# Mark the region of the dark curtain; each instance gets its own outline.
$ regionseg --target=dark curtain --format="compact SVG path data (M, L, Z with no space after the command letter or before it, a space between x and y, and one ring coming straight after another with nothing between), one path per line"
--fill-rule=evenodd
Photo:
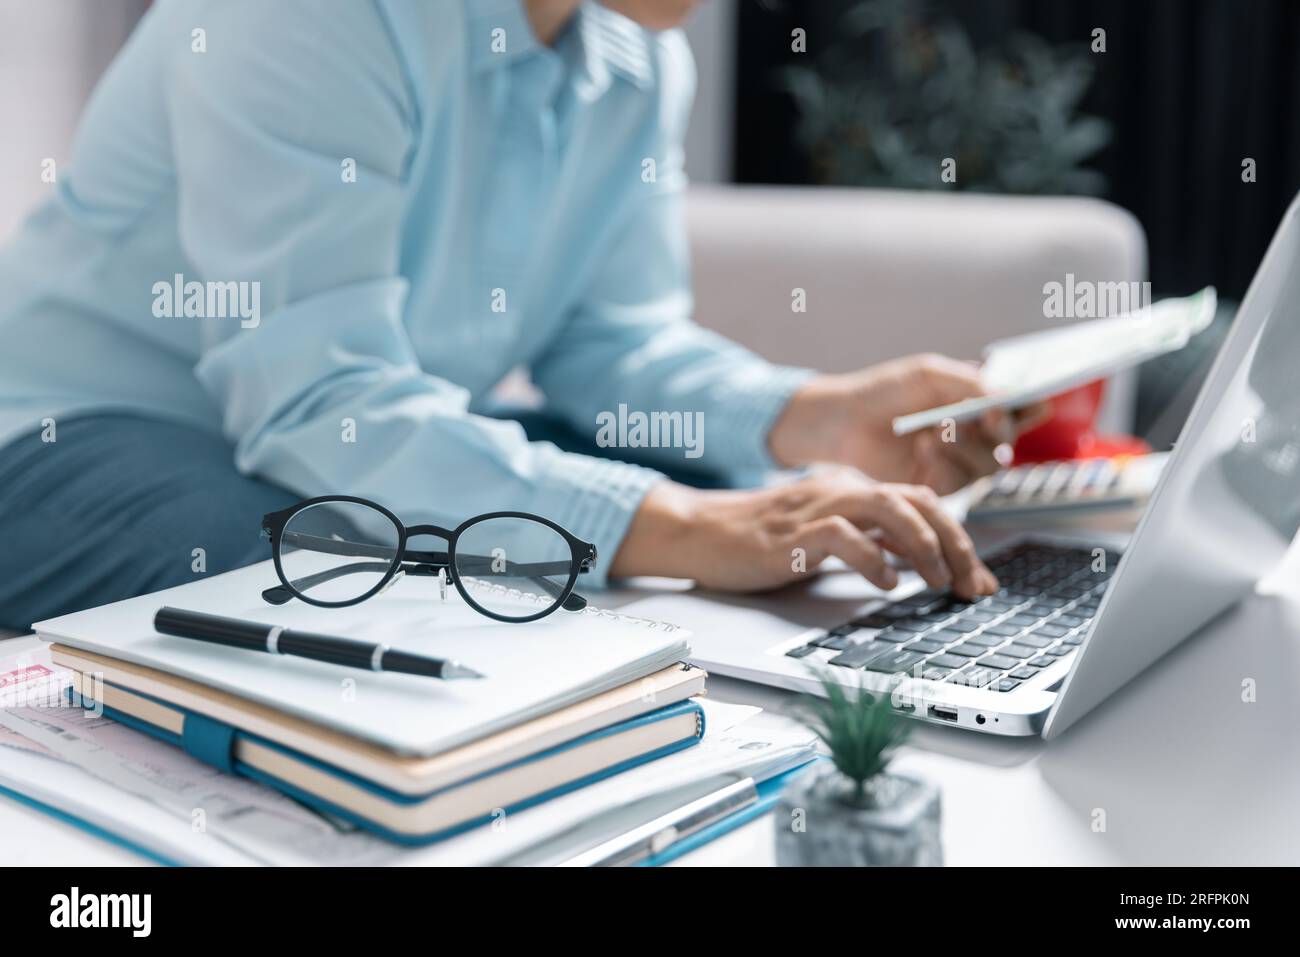
M1292 0L934 0L931 9L961 22L977 45L994 44L1014 30L1028 30L1054 42L1087 45L1094 27L1106 29L1107 52L1094 55L1096 76L1083 110L1110 120L1114 133L1112 143L1089 164L1108 178L1107 198L1132 211L1144 226L1149 241L1151 278L1156 295L1184 293L1211 282L1228 298L1241 298L1285 208L1300 187L1300 4ZM819 40L832 36L846 0L798 3L775 0L743 0L738 9L738 34L735 176L740 183L809 183L809 165L794 139L794 106L774 81L774 70L799 58L789 47L792 28L807 30L809 58L816 55ZM1242 182L1242 160L1255 159L1257 182Z

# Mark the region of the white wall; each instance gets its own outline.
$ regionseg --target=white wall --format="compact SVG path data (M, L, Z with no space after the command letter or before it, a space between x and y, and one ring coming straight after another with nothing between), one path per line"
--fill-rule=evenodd
M45 196L50 187L41 182L41 162L48 157L60 163L66 159L76 122L86 97L145 7L144 0L0 0L0 238L12 231L25 213Z

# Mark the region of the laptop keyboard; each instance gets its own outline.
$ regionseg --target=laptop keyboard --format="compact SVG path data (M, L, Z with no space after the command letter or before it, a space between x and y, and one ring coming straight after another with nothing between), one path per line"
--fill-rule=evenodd
M971 602L931 589L879 607L787 652L789 657L804 658L823 648L837 653L827 664L839 667L889 674L903 673L937 681L948 681L1009 693L1040 670L1069 655L1081 644L1120 555L1107 550L1102 563L1091 549L1043 543L1021 543L995 553L985 560L1001 584L996 594Z

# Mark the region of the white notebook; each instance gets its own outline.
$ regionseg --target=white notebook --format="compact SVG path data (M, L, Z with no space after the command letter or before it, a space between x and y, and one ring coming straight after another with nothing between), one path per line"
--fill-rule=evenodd
M33 628L42 638L163 670L271 706L405 755L434 755L651 674L689 655L688 632L674 626L602 611L556 612L538 621L520 624L498 623L469 608L452 588L441 601L435 579L404 577L382 595L348 608L318 608L295 600L278 608L263 602L259 593L278 582L270 561L166 590L37 623ZM152 625L154 614L164 605L386 644L394 648L462 661L487 676L479 680L443 681L419 676L365 671L288 656L277 656L157 634Z

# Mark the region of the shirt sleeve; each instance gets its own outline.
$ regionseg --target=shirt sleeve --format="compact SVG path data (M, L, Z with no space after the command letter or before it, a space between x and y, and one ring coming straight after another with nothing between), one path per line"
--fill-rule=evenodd
M430 522L452 527L476 513L518 508L544 515L597 546L602 561L584 584L599 585L632 516L659 473L634 466L561 452L548 443L529 443L518 424L469 414L467 391L421 370L402 321L408 286L399 271L403 198L418 122L405 68L372 4L333 5L330 16L299 0L226 0L205 10L206 52L191 52L188 36L176 38L179 51L166 69L183 251L202 281L257 282L258 321L205 320L204 343L195 374L217 404L240 471L261 476L302 495L353 494L379 501L411 524Z
M628 189L633 192L625 222L560 336L534 361L533 381L546 396L549 408L564 416L573 427L600 440L602 423L627 421L633 413L695 414L703 441L694 464L722 474L775 468L767 444L768 432L796 389L814 373L808 370L775 365L691 321L693 306L684 202L686 181L682 144L694 88L694 69L686 42L674 31L657 39L660 102L654 120L659 132L652 176L640 156L628 157ZM683 464L683 449L662 444L641 449L650 461Z

